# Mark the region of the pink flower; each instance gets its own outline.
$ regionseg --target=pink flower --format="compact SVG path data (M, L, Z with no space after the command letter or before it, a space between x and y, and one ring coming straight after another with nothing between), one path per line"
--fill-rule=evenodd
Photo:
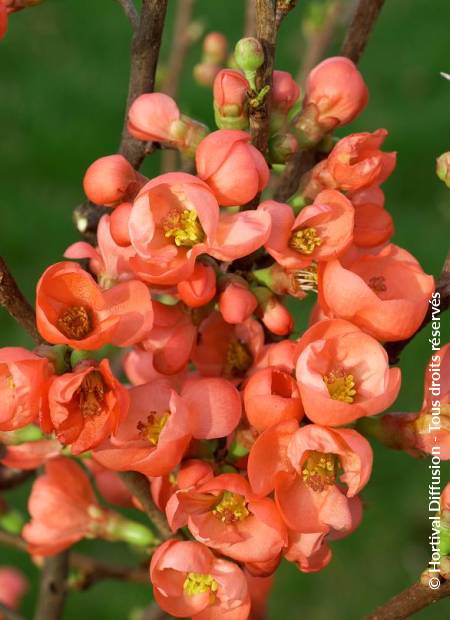
M38 356L20 347L5 347L0 350L0 396L2 404L0 412L0 431L11 431L30 424L47 410L47 396L50 376L52 373L52 369L47 359Z
M267 430L257 439L251 450L248 465L249 478L254 492L262 496L274 490L277 505L285 522L291 530L302 533L330 532L330 528L338 531L351 529L352 520L349 498L354 497L365 485L370 477L372 466L372 450L367 440L352 429L333 429L312 424L299 428L296 420L289 420ZM338 481L347 487L346 493L338 486ZM343 473L339 475L340 467Z
M308 76L305 87L305 108L313 104L317 111L317 122L327 131L350 122L365 108L368 100L368 90L360 73L352 61L344 57L332 57L323 61L312 70Z
M176 493L182 510L187 514L187 525L195 539L238 561L252 563L264 563L277 559L287 541L287 533L273 500L258 497L253 493L247 480L238 474L222 474L199 485L193 490L181 490Z
M324 320L317 323L308 329L298 342L299 352L296 374L303 405L307 416L315 423L335 426L349 423L358 418L376 414L381 412L394 402L400 389L401 373L399 368L390 368L386 351L374 338L368 335L351 323L340 320Z
M244 322L235 326L225 322L220 313L214 311L208 318L203 321L199 327L198 342L191 355L191 359L201 374L212 376L221 376L238 381L244 377L251 367L264 342L264 335L261 325L253 319L248 319Z
M121 247L126 247L130 246L131 242L129 235L128 225L129 217L131 213L132 206L132 202L123 202L114 209L109 219L110 231L111 236L115 243Z
M128 392L112 374L108 360L104 359L97 365L91 362L83 362L78 365L73 372L60 375L53 379L49 392L49 413L48 420L42 420L41 424L45 432L55 432L60 442L66 445L71 445L72 453L77 454L90 450L112 434L116 434L120 424L126 417L128 412L129 400Z
M231 130L219 130L208 135L200 144L196 153L196 164L199 177L207 183L214 193L220 205L225 206L243 205L251 200L266 187L269 179L269 171L264 158L258 150L250 144L250 135L243 131Z
M99 348L109 343L119 346L129 346L143 339L151 329L153 318L151 299L148 289L142 282L136 281L123 282L103 292L91 275L82 269L80 265L68 262L61 262L50 266L41 277L37 285L36 302L36 315L38 328L42 336L51 344L67 344L73 348L91 350Z
M192 275L177 284L177 291L179 299L192 308L197 308L208 304L216 296L216 274L214 268L210 265L197 262L194 268Z
M258 312L258 315L265 326L269 331L278 336L286 336L291 333L294 327L294 321L292 315L282 302L277 296L270 294L259 299L260 304Z
M272 97L272 105L275 110L280 112L284 115L288 113L292 106L296 103L300 96L300 88L294 80L289 72L276 70L273 72Z
M129 219L129 230L131 242L138 256L130 259L131 266L141 279L154 284L173 285L190 277L195 267L195 259L201 254L206 253L220 260L233 260L249 254L263 245L267 238L270 230L270 219L267 215L252 211L220 214L217 201L210 189L201 179L185 173L169 173L157 177L144 186L134 204Z
M135 137L141 140L149 141L168 142L174 141L174 137L173 132L181 118L181 114L174 100L164 93L148 93L139 96L132 104L129 110L128 117L128 131Z
M8 11L5 5L4 4L0 4L0 40L3 39L7 32L8 28Z
M234 563L216 558L208 548L196 542L169 540L160 546L153 555L150 567L150 577L156 602L166 612L176 617L190 617L194 620L247 620L250 612L250 601L246 579L240 568Z
M0 603L11 609L15 609L19 608L22 599L29 587L28 579L23 574L23 573L12 567L6 566L2 566L0 569Z
M271 234L265 245L267 250L279 264L288 269L300 269L310 265L312 261L325 261L340 255L351 244L353 233L354 215L355 211L350 201L342 193L332 190L326 190L318 194L312 205L303 208L296 218L290 205L269 200L262 203L258 208L269 213L272 220Z
M8 467L23 470L33 470L43 465L48 460L61 454L63 447L57 439L43 439L40 440L25 442L16 445L12 444L7 446L6 453L0 462ZM5 439L0 435L2 443Z
M287 371L270 366L255 372L249 379L245 386L243 394L245 411L249 423L260 432L278 423L292 418L300 420L304 414L298 387L293 377Z
M384 194L380 188L375 186L353 193L350 198L355 208L355 223L353 235L353 241L356 246L363 247L375 247L383 244L389 241L394 233L394 226L392 216L384 208Z
M227 323L234 324L242 323L248 319L257 308L257 300L246 284L232 279L225 287L219 298L219 309L222 316Z
M121 155L117 154L100 158L93 162L86 171L83 181L83 185L86 195L94 204L108 206L112 207L120 203L128 200L132 200L146 181L145 177L136 172L129 162Z
M319 272L319 302L322 309L327 315L347 319L377 339L384 341L394 341L408 338L418 329L427 311L428 301L434 290L434 278L425 273L415 258L405 250L397 246L391 244L369 255L363 255L343 264L337 259L326 263Z

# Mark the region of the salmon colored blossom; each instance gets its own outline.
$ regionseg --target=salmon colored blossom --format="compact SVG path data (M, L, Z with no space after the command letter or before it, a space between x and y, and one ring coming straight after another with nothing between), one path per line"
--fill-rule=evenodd
M243 205L251 200L266 187L269 179L269 171L265 159L261 154L250 142L251 138L249 134L243 131L223 129L209 134L200 144L196 153L196 161L198 176L206 182L214 193L220 206L228 206Z
M366 254L344 264L337 259L326 263L319 272L319 302L322 309L327 315L349 320L369 334L382 341L395 341L408 338L418 329L428 309L428 301L434 290L434 278L425 273L415 258L405 250L397 246L391 244L371 254Z
M222 316L227 323L234 324L242 323L252 316L258 305L257 300L246 284L237 280L231 280L225 287L219 298L219 310Z
M213 86L214 110L216 118L216 124L223 129L245 129L248 125L247 100L247 93L249 89L249 85L246 79L241 72L231 69L223 69L216 74Z
M192 273L187 279L182 281L177 284L177 292L179 299L192 308L197 308L207 304L216 296L216 274L214 268L210 265L197 262Z
M399 392L401 380L401 371L397 368L389 368L389 361L385 349L373 338L351 323L343 320L322 320L310 327L300 339L298 343L298 357L296 375L302 401L306 415L317 424L337 426L351 422L359 418L380 413L393 403Z
M208 254L219 260L232 260L246 255L262 246L267 239L270 229L270 219L267 215L251 211L236 213L219 213L219 208L216 198L208 186L200 179L189 174L179 172L165 174L155 178L143 187L133 206L129 220L129 230L131 242L138 256L129 261L138 277L153 284L171 285L176 284L192 275L197 257L201 254Z
M353 429L334 429L312 424L299 428L297 420L289 420L265 431L256 441L251 450L248 463L248 475L254 492L263 497L274 489L276 503L287 526L298 533L310 533L329 532L331 528L338 531L351 529L352 518L349 500L360 492L369 479L372 467L372 450L367 440ZM345 485L346 491L341 488L341 484Z
M153 585L153 591L156 602L165 611L174 617L189 617L195 620L247 620L250 612L250 600L246 579L240 568L234 563L218 558L206 547L196 542L169 540L160 546L153 555L150 567L150 579Z
M290 205L269 200L260 204L259 209L266 211L270 214L272 222L271 233L265 245L267 250L279 264L288 269L299 269L309 266L312 261L325 261L340 255L351 243L353 236L354 216L355 210L349 200L340 192L332 190L324 190L316 197L313 204L302 209L296 218Z
M47 396L49 384L49 379L53 371L47 359L19 347L5 347L0 350L0 397L1 401L0 414L0 431L11 431L25 426L33 422L47 410Z
M93 162L86 171L83 181L84 190L89 200L95 204L106 206L113 207L122 202L133 199L136 195L141 187L145 184L146 178L139 174L131 165L123 155L117 154L103 157Z
M41 277L37 285L36 308L37 325L40 333L51 344L67 344L73 348L90 350L99 348L110 342L118 346L129 346L143 339L152 328L153 314L150 294L143 282L129 281L118 284L107 290L103 291L90 275L77 264L68 262L60 262L49 267Z
M55 439L42 439L34 441L24 442L16 445L13 443L7 446L5 455L1 458L0 462L4 465L11 468L23 470L33 470L43 465L48 460L60 455L63 449L62 443ZM4 437L0 435L0 439L4 442Z
M112 434L117 433L119 426L127 416L129 404L128 390L113 376L108 359L103 359L98 365L91 362L82 362L70 373L63 374L54 378L49 391L49 417L41 419L41 427L47 432L55 432L59 441L65 445L70 445L73 454L79 454L95 447L101 442Z
M350 196L351 201L355 208L355 218L353 236L353 241L356 246L363 247L375 247L383 244L389 241L394 233L394 226L392 217L388 211L384 208L384 195L381 189L377 187L372 187L367 189L356 192Z
M19 608L22 599L29 587L28 579L18 570L9 566L0 566L0 603L10 609L15 609ZM3 615L0 611L0 616L3 617Z
M273 73L272 96L272 105L275 110L276 111L286 115L300 97L300 89L290 73L285 71L275 70Z
M179 490L177 495L181 508L187 516L187 526L195 539L236 560L247 563L265 563L277 558L287 542L287 532L275 504L271 499L258 497L253 493L247 480L238 474L222 474L199 485L193 490Z

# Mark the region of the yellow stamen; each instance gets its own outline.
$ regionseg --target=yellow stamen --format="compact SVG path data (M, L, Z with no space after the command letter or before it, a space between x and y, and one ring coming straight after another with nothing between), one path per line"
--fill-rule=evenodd
M355 383L353 375L340 373L331 373L323 377L323 379L326 384L329 393L332 399L351 404L354 402L357 392L355 388Z
M294 278L298 288L305 292L311 291L316 292L318 291L318 278L317 263L312 262L310 266L295 272Z
M12 376L13 375L9 375L5 377L5 381L7 388L11 390L15 390L16 389L16 385Z
M247 344L237 339L234 339L230 341L227 351L224 369L224 375L230 377L238 377L244 374L251 366L253 362L253 357Z
M374 276L369 279L368 284L370 288L376 292L385 292L387 289L385 278L384 276Z
M326 454L315 451L311 451L303 466L302 473L302 478L306 485L316 492L321 492L325 490L327 486L334 485L336 480L338 464L338 458L332 454Z
M205 239L205 234L199 220L195 209L185 209L181 211L175 210L169 213L163 224L164 234L166 238L173 238L173 241L176 246L182 246L191 247L201 242Z
M218 589L218 583L211 575L192 572L188 572L183 585L184 590L188 596L193 596L197 594L201 594L210 591L210 603L212 604L215 599L215 594Z
M86 375L77 391L80 410L84 417L90 417L99 415L102 411L102 404L104 400L105 392L106 387L104 383L103 378L100 372L95 370Z
M58 329L68 338L76 340L81 340L87 337L92 332L93 328L91 312L86 306L71 306L62 312L57 321Z
M293 249L302 254L311 254L315 248L321 245L322 239L318 236L315 228L311 227L307 227L296 231L292 234L289 240L289 246Z
M240 495L227 491L225 491L221 497L220 501L216 505L212 512L217 519L226 524L234 523L246 519L250 513L246 506L246 501L244 497Z
M156 446L159 440L160 435L170 417L170 411L166 411L160 414L156 412L151 412L147 419L147 423L139 422L137 426L140 433L151 445Z

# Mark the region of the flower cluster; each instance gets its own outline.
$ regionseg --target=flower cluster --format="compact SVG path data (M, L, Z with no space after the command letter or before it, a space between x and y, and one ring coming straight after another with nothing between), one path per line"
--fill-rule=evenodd
M83 187L90 202L111 208L99 221L96 248L84 241L68 247L64 260L48 267L37 284L36 323L45 343L32 352L16 347L0 349L0 438L8 446L3 464L29 470L45 463L45 473L35 481L29 503L31 519L22 532L32 554L50 555L87 536L126 541L149 547L156 542L148 530L99 504L85 470L87 466L101 494L115 505L141 507L122 482L119 472L136 471L147 478L153 499L175 535L158 546L151 560L150 577L158 605L173 616L206 619L246 620L252 604L263 608L271 577L283 557L305 572L319 571L331 561L333 542L351 533L360 524L363 512L360 494L372 475L372 450L362 431L372 423L408 430L401 449L429 452L428 421L432 408L427 391L421 413L374 419L395 402L402 381L399 368L391 368L383 342L407 339L422 325L435 284L409 252L391 242L394 229L381 186L395 169L396 155L381 148L388 131L382 129L332 139L333 130L352 121L366 106L369 92L357 68L348 58L329 58L309 73L300 107L300 89L288 72L274 71L272 91L255 91L254 74L262 60L258 40L239 41L235 56L239 69L219 69L225 53L221 37L210 37L198 73L206 82L214 74L214 109L218 129L209 134L206 127L181 113L175 101L161 92L139 96L129 108L128 131L137 139L179 150L189 171L169 172L148 180L118 153L98 159L86 171ZM272 198L277 173L302 148L315 153L315 164L299 181L299 189L288 204ZM262 154L252 143L248 118L266 96L272 99L268 153ZM307 331L299 334L285 300L298 302L316 293L317 298ZM450 361L448 345L440 353L441 367L446 369ZM449 447L449 424L443 427L443 445ZM443 404L448 408L449 386L445 383ZM82 269L77 259L88 259L89 269Z

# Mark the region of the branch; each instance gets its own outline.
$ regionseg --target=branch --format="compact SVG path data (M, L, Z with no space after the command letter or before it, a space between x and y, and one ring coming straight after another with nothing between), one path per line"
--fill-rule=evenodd
M128 133L127 124L128 110L135 99L142 94L153 92L155 83L155 77L168 0L143 0L139 26L132 39L130 73L128 95L124 123L119 151L135 168L139 168L145 156L146 143L133 137Z
M120 472L120 476L132 495L138 499L160 539L164 540L175 537L168 525L165 517L155 505L150 495L149 481L145 476L137 472Z
M277 0L255 0L256 4L256 36L262 44L264 50L265 58L263 65L258 69L256 80L257 91L260 92L263 87L272 87L272 77L274 64L275 48L277 32L276 15L276 10ZM269 92L262 103L256 108L250 108L249 115L250 127L253 143L265 156L268 144L271 94L269 90Z
M36 343L41 344L43 340L37 331L35 317L35 313L33 308L25 298L8 268L6 263L2 257L0 257L0 305L4 306L10 315L14 318Z
M148 584L148 570L145 568L127 566L114 564L89 556L75 552L71 552L69 558L70 567L81 572L80 589L86 589L104 579L111 579L143 584ZM0 529L0 544L15 548L23 552L27 552L27 545L23 539Z
M276 190L274 194L274 199L281 202L287 201L297 190L301 177L313 167L315 162L315 154L313 150L301 150L296 154L286 166L286 169L278 181Z
M429 305L427 313L421 325L413 335L406 339L394 342L388 342L384 345L389 357L390 364L397 364L399 361L400 355L403 350L416 335L425 327L430 323L433 317L433 307L430 303ZM436 284L436 291L440 293L440 313L441 313L450 308L450 252L449 252L444 263L441 273Z
M256 33L256 13L255 0L246 0L245 22L244 29L244 37L254 37Z
M67 588L67 580L69 564L69 552L65 551L45 559L41 575L39 594L34 620L59 620L62 616Z
M121 5L123 10L131 25L134 32L136 32L139 26L139 16L135 5L133 0L118 0L119 4Z
M24 617L14 610L11 609L0 602L0 618L2 618L2 620L25 620Z
M34 470L21 470L15 469L0 465L0 490L6 490L14 488L20 485L34 475Z
M346 56L354 62L358 63L367 44L369 37L381 10L384 4L385 0L360 0L348 30L343 44L341 50L341 55Z
M429 586L416 583L395 596L388 601L372 613L365 617L363 620L402 620L408 618L422 609L442 599L450 596L450 581L443 581L439 589L433 591Z

